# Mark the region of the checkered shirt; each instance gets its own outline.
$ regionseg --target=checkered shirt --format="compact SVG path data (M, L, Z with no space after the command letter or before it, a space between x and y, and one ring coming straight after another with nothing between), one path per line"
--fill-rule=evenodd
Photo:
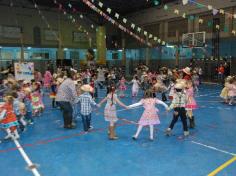
M81 114L84 115L88 115L92 113L92 108L91 104L92 105L96 106L97 105L95 101L93 100L91 95L89 94L91 93L86 93L88 92L84 93L78 97L78 100L77 98L76 102L80 102L81 106Z

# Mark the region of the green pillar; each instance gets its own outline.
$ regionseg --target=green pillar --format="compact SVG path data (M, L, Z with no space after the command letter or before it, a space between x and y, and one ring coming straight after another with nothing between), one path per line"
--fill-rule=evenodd
M101 65L105 65L106 63L106 31L105 26L101 26L97 27L96 37L97 51L97 63Z

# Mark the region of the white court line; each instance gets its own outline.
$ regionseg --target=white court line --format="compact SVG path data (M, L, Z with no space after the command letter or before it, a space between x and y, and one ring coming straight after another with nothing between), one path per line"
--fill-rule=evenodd
M220 94L220 92L216 92L214 93L206 94L195 96L198 97L203 97L216 94Z
M23 149L23 148L18 141L19 140L16 140L13 136L12 139L14 142L16 146L23 158L27 164L28 165L28 169L32 172L34 176L40 176L40 174L37 169L36 165L32 163L32 162L26 153Z
M203 144L198 142L192 141L191 142L197 145L203 146L203 147L211 149L219 152L227 154L232 156L236 156L236 154L234 153L229 152L224 150L219 149L215 147Z

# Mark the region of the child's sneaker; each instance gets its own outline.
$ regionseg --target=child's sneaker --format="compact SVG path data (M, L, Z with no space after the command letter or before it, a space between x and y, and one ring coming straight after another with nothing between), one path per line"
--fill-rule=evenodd
M165 133L167 136L171 136L172 133L170 128L167 128L165 132Z
M184 131L184 135L185 137L189 136L189 131Z

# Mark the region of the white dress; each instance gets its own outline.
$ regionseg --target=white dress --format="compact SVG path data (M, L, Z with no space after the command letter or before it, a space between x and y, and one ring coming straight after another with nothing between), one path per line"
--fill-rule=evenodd
M108 98L107 101L104 112L105 121L111 122L115 122L118 121L116 110L116 102L115 100L117 99L117 95L115 93L113 96L113 103L112 101L112 97L110 93L107 97Z

